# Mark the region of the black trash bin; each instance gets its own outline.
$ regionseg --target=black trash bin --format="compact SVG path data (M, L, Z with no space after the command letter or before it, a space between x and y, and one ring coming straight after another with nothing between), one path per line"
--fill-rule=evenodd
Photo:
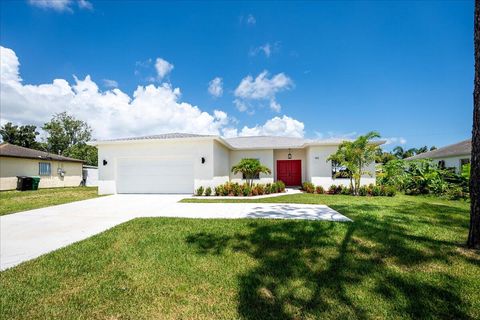
M32 190L33 184L33 178L26 176L17 176L17 190L21 191Z

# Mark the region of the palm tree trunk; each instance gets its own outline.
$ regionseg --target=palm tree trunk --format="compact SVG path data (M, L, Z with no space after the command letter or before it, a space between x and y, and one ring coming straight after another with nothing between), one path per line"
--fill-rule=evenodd
M467 244L468 248L473 248L480 249L480 0L475 0L474 30L475 65L474 88L474 102L473 119L472 142L471 168L470 187L471 208L470 219L470 226Z

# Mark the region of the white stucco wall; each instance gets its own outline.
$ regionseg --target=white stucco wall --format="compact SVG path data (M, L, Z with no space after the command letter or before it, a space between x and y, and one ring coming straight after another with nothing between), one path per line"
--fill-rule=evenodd
M178 157L183 159L190 158L193 164L194 180L194 188L201 186L214 186L214 154L213 139L205 140L175 140L170 140L130 141L120 143L104 144L98 145L99 182L98 180L99 194L112 194L116 193L116 172L117 162L119 158L145 157L149 158L170 159ZM206 160L204 164L200 163L203 156ZM103 166L103 160L107 160L107 165Z
M438 164L439 161L441 160L445 161L445 167L448 168L455 168L455 169L458 174L461 170L461 159L469 159L472 157L469 155L461 155L463 156L458 156L443 158L436 158L432 159L433 163Z
M98 168L83 168L84 173L85 171L86 177L85 185L89 187L98 186Z
M272 149L266 149L264 150L234 150L230 151L230 168L244 158L252 158L259 159L261 163L269 168L273 172L270 174L260 174L260 179L253 182L258 183L272 183L274 180L274 153ZM232 182L242 183L246 181L242 179L242 174L235 175L230 172L230 178Z
M332 184L349 186L350 182L349 179L332 178L332 173L331 162L326 160L329 156L337 151L338 146L333 145L331 146L318 146L308 147L306 151L306 160L307 164L306 171L307 176L306 181L309 181L316 185L320 185L325 188L329 188ZM367 185L371 183L375 183L375 164L373 163L365 169L370 173L363 176L361 180L361 185Z
M214 173L214 175L211 187L227 182L230 178L230 150L222 144L217 141L214 141L213 148Z

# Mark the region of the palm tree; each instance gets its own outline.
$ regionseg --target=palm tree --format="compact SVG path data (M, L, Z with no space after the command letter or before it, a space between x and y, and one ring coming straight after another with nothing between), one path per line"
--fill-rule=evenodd
M271 174L271 170L267 167L261 164L258 159L254 159L244 158L237 164L233 166L231 170L234 174L241 173L245 176L245 178L251 187L253 184L253 179L261 173Z
M357 196L361 183L361 176L369 172L364 169L375 161L378 146L370 143L372 139L380 137L379 133L372 131L363 136L359 136L355 141L345 141L340 144L336 153L331 155L326 161L335 161L348 169L351 186L353 181L353 193Z
M404 158L405 150L400 146L395 147L393 150L392 149L394 155L399 159L403 159Z
M473 97L474 106L473 107L473 118L472 143L470 187L471 208L469 233L467 245L470 248L480 249L480 1L476 0L475 3L474 26L474 38L475 60L474 92Z

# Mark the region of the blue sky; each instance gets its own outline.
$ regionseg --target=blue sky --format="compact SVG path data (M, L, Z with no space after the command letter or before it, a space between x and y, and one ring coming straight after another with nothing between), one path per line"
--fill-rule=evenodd
M225 134L284 134L303 135L308 138L349 137L375 129L393 141L387 148L403 143L405 147L425 145L440 146L468 138L471 131L473 76L473 1L409 2L260 2L234 3L129 1L119 2L74 1L44 2L8 1L1 3L0 42L2 48L2 121L40 124L56 112L66 110L91 123L98 137L152 134L168 131L192 131ZM216 78L215 84L209 92L209 83ZM67 80L55 83L54 78Z

